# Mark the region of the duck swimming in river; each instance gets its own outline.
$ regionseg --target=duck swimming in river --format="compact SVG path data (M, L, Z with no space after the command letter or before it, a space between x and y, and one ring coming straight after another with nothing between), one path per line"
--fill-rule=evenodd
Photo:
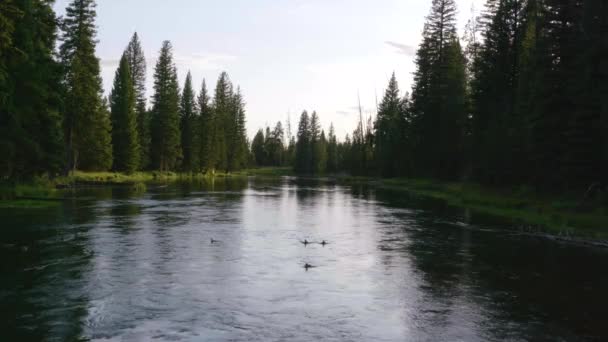
M212 238L210 240L211 245L212 244L219 242L219 241Z
M317 266L314 266L308 263L305 263L304 267L306 271L310 268L313 268Z
M311 243L306 239L305 239L302 241L300 242L305 245L305 246Z
M324 246L328 244L329 243L325 241L327 240L323 240L319 243L323 246Z

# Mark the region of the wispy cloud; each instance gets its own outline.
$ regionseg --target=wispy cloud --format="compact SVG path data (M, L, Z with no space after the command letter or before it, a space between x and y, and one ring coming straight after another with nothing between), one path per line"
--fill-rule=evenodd
M211 53L207 54L203 53L183 54L176 52L174 55L174 61L178 68L201 70L220 70L225 69L228 64L236 60L238 58L234 55ZM121 59L113 58L102 58L100 62L101 68L117 69ZM157 56L152 58L147 58L146 63L149 70L153 70L157 60Z
M395 48L396 48L398 53L403 54L407 56L413 56L415 53L415 49L413 46L396 42L390 41L385 41L386 44Z
M350 116L354 114L353 112L349 111L342 110L338 110L337 112L336 110L336 114L340 116Z
M210 54L201 53L185 54L175 53L175 61L178 67L184 67L189 69L204 70L221 70L226 68L228 64L235 61L238 57L226 54L208 53Z

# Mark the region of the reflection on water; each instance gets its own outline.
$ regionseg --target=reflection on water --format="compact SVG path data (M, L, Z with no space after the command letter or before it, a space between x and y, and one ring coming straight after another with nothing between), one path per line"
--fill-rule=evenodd
M2 340L29 341L101 340L120 341L176 340L235 341L247 340L270 341L403 341L602 340L608 337L608 328L604 323L608 297L608 251L561 244L524 235L503 228L498 220L448 207L439 202L378 190L367 186L345 187L325 182L285 178L280 181L232 179L149 187L145 193L122 188L81 190L77 198L56 209L31 212L0 212L4 228L0 237L0 333ZM327 245L299 243L302 239L331 242ZM318 266L307 271L302 267L307 263Z

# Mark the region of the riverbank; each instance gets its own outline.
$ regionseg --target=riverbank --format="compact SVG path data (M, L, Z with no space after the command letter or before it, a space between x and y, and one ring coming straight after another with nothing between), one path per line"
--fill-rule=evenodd
M200 181L213 178L225 178L254 176L264 178L274 178L293 174L292 169L288 168L267 168L247 169L232 173L216 172L212 174L163 172L154 171L144 172L137 172L129 174L113 172L90 172L76 171L68 176L51 179L40 177L27 182L0 184L0 209L39 209L57 206L66 198L63 191L79 187L102 186L126 186L135 188L139 190L145 190L145 184L156 183L165 183L181 181Z
M604 204L597 202L590 202L582 203L583 194L564 194L560 196L552 196L539 194L526 187L514 188L493 188L473 183L455 182L443 182L425 179L381 179L344 177L341 182L353 184L359 183L372 184L379 189L390 191L401 191L413 194L445 201L449 205L469 209L482 213L498 216L509 219L521 230L527 233L538 234L549 234L559 238L568 239L589 239L608 244L608 207Z
M473 183L455 182L443 182L425 179L383 179L364 177L335 176L330 178L341 184L366 184L385 191L399 191L444 201L451 206L466 208L482 213L498 216L512 220L515 226L526 232L537 233L547 233L560 238L582 238L608 242L608 205L596 202L581 203L582 194L565 194L561 196L551 196L538 194L527 188L493 188ZM202 180L213 178L254 176L261 178L275 178L294 175L290 167L282 168L266 168L248 169L233 173L197 174L189 174L166 172L140 172L129 174L106 172L76 172L68 177L61 177L53 180L37 179L29 183L0 186L0 208L45 208L59 205L64 197L62 190L83 186L129 186L144 190L146 183Z

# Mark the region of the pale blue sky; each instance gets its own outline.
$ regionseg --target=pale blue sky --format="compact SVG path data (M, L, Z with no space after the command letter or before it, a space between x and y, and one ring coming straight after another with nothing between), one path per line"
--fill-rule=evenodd
M111 89L112 79L120 57L133 32L138 31L148 62L148 97L152 90L152 74L157 54L163 40L170 40L173 45L181 84L190 69L197 92L204 77L213 89L220 71L226 70L234 83L241 86L247 105L248 132L251 137L257 129L267 124L274 125L278 120L285 121L290 111L294 134L297 127L297 120L304 109L317 111L326 130L333 121L340 139L354 127L357 117L357 94L360 93L362 105L367 113L375 112L376 93L380 100L392 71L396 72L402 92L409 91L414 69L413 54L419 42L424 20L429 11L431 0L226 0L218 1L196 0L98 0L98 39L97 54L102 62L102 75L106 93ZM459 26L461 30L470 16L472 3L480 10L483 0L456 0L459 7ZM69 0L57 0L55 7L58 13L63 14Z

